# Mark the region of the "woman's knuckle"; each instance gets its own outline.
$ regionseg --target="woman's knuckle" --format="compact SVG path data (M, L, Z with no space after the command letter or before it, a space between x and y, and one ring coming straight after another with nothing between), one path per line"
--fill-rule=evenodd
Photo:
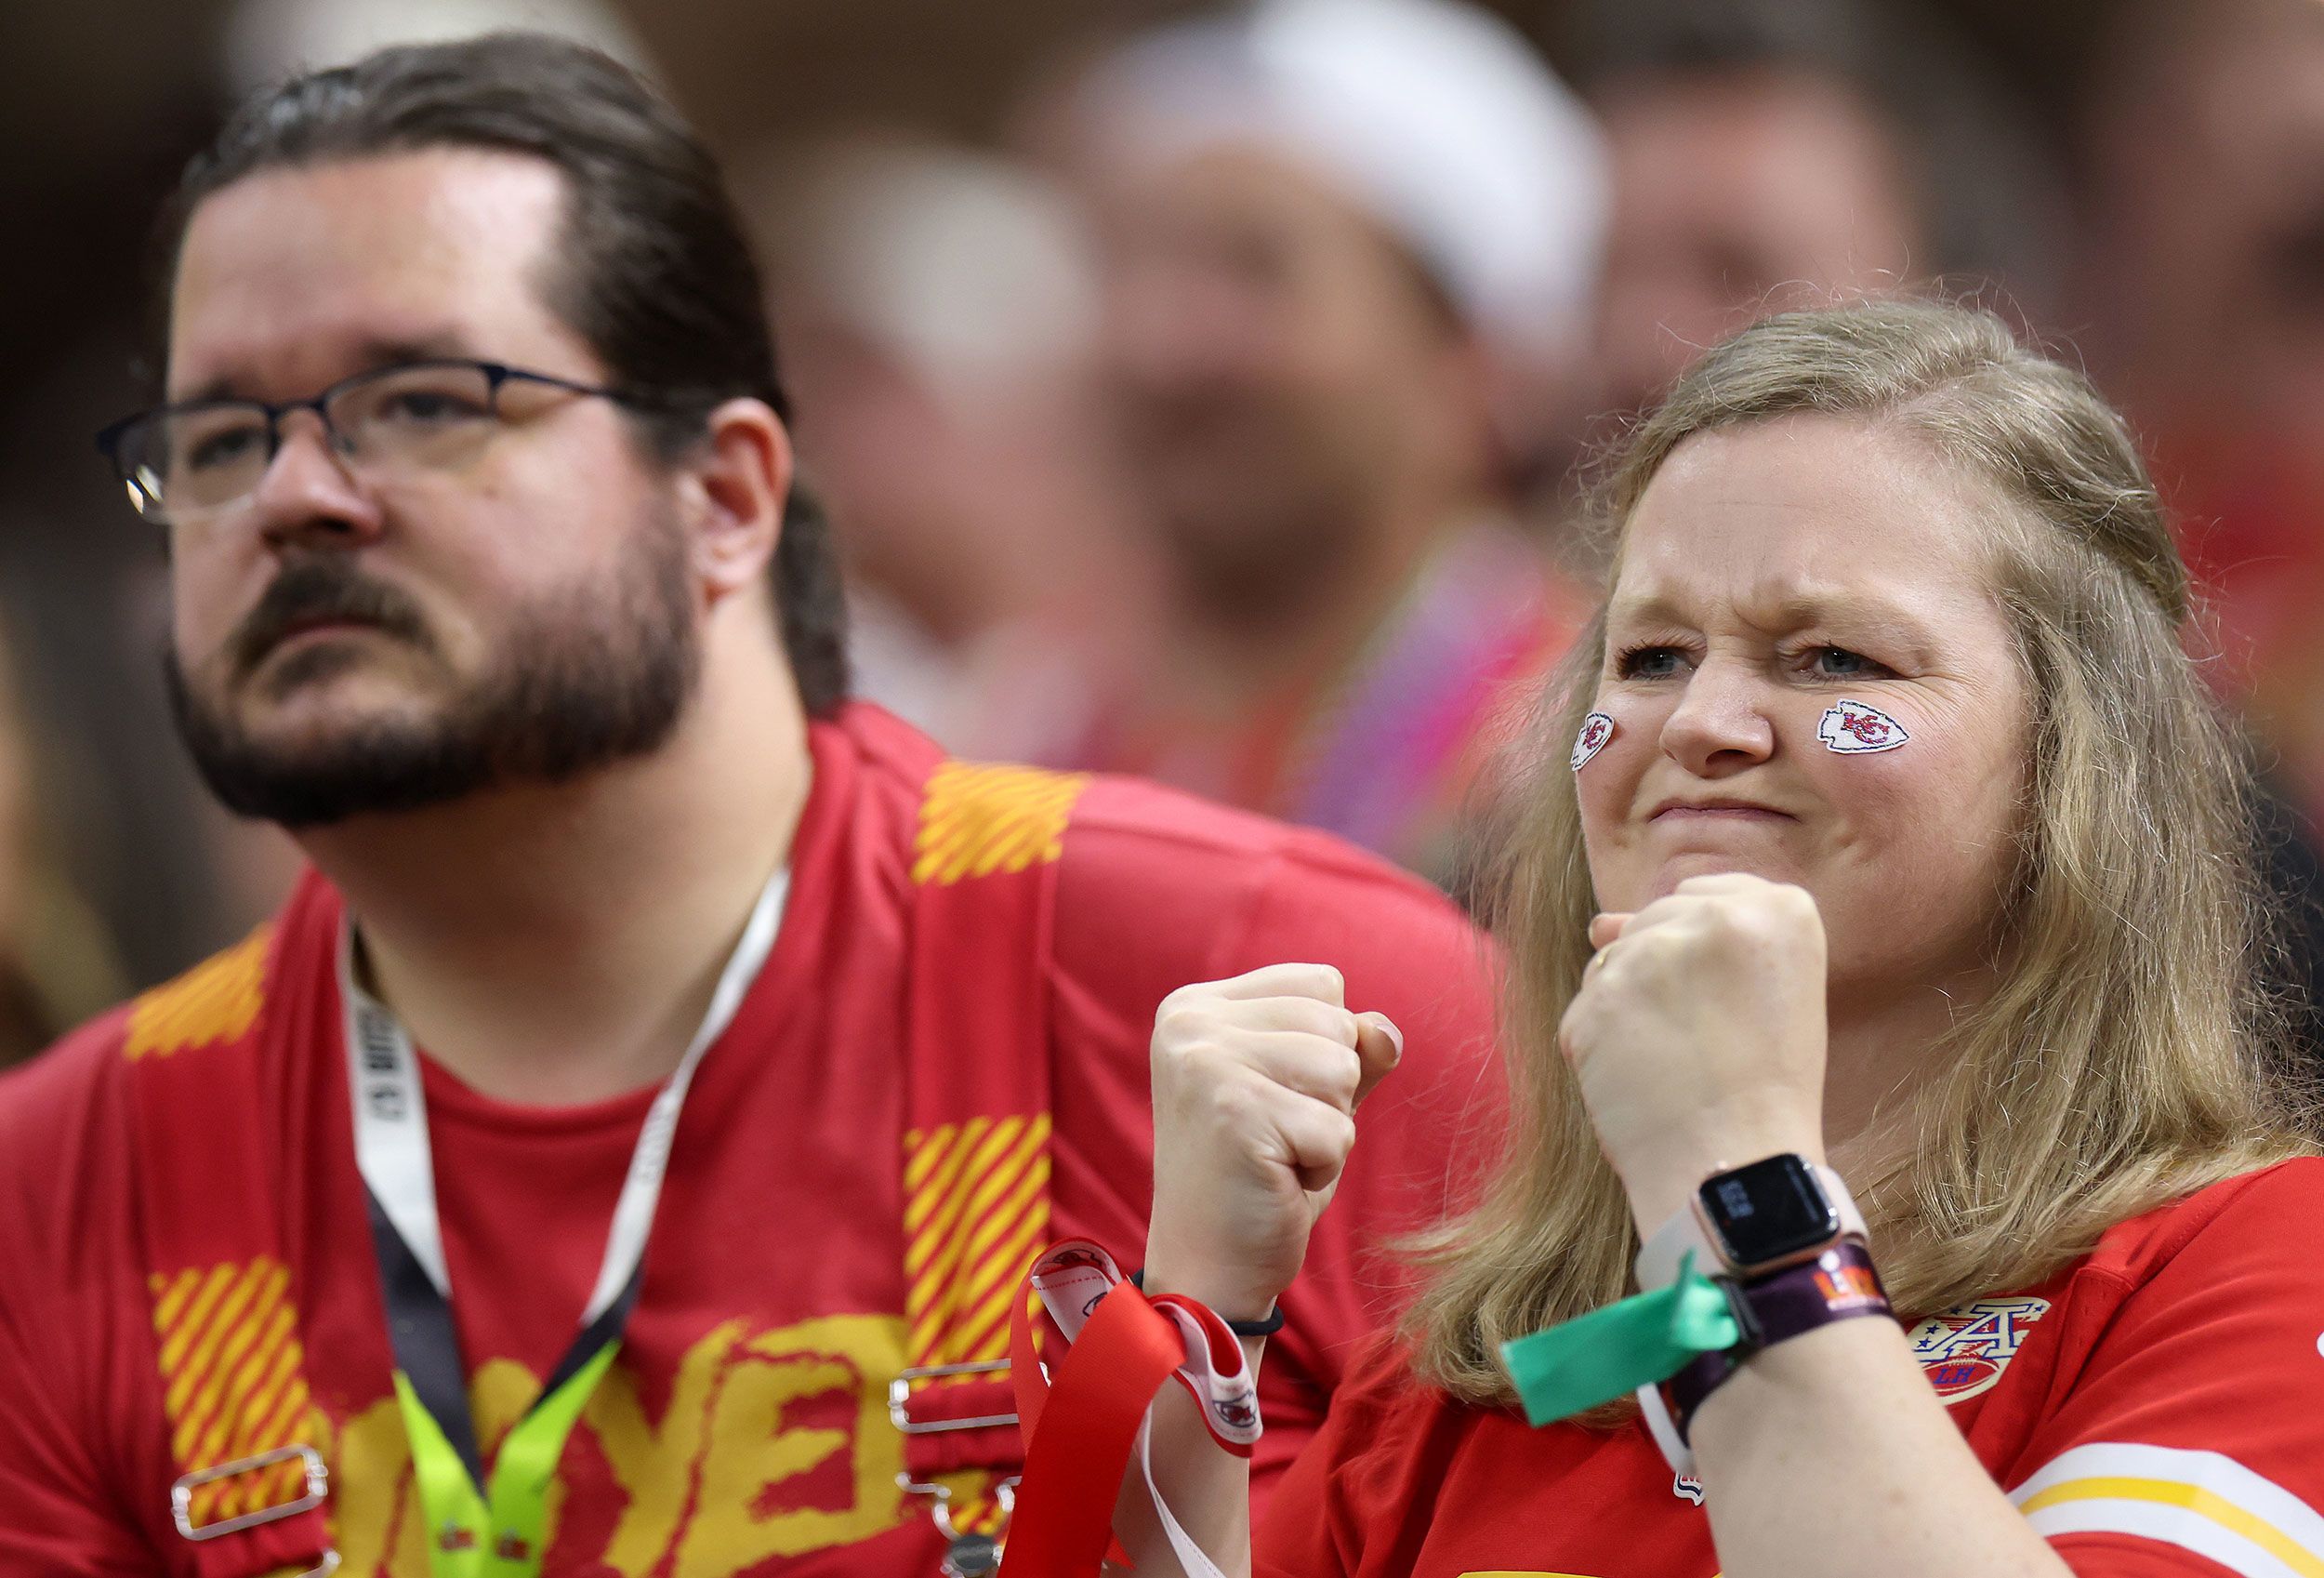
M1345 986L1343 975L1338 968L1327 963L1314 963L1308 967L1310 991L1315 999L1327 1004L1336 1005L1344 1000Z
M1156 1013L1156 1029L1158 1034L1165 1033L1183 1037L1203 1021L1208 1005L1205 999L1174 994L1164 1000Z
M1222 1071L1221 1077L1206 1080L1201 1088L1199 1099L1211 1117L1223 1124L1232 1125L1248 1115L1257 1105L1257 1092L1245 1081L1227 1075Z

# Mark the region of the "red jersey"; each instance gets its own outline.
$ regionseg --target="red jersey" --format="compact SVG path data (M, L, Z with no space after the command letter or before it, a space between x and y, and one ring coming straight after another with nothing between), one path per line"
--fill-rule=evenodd
M811 731L814 779L791 855L788 903L772 955L696 1076L675 1139L638 1305L614 1367L590 1398L549 1492L548 1573L932 1574L943 1549L924 1505L897 1486L903 1443L887 1417L887 1384L907 1361L903 1133L905 929L934 747L877 709L856 706ZM1046 945L1050 1073L1051 1236L1089 1236L1133 1260L1142 1253L1152 1166L1146 1051L1156 1004L1173 988L1287 960L1327 960L1344 971L1353 1005L1387 1011L1407 1033L1406 1067L1367 1107L1366 1134L1270 1346L1261 1466L1278 1471L1318 1426L1355 1340L1378 1323L1388 1284L1368 1246L1427 1213L1465 1109L1477 1098L1491 1023L1483 957L1466 924L1433 892L1335 842L1120 779L1083 787L1056 843L1054 935ZM223 1307L163 1343L139 1243L139 1157L131 1143L127 1061L154 1012L133 1007L94 1023L0 1086L0 1573L187 1573L189 1547L172 1528L163 1367L198 1386L202 1343L244 1341ZM424 1574L429 1567L353 1144L337 1010L338 895L310 877L276 921L271 954L242 948L144 1001L174 1014L231 1007L237 993L299 992L327 1005L271 1081L252 1129L282 1193L282 1242L312 1404L303 1431L330 1463L333 1531L346 1574ZM509 1106L428 1063L422 1070L454 1309L479 1439L488 1456L572 1340L653 1092L557 1110ZM218 1301L264 1305L273 1290L234 1287Z
M1980 1461L2075 1572L2089 1578L2147 1578L2227 1573L2280 1578L2324 1572L2324 1160L2302 1160L2230 1180L2111 1229L2091 1255L2035 1289L1974 1301L1911 1330L1913 1350ZM1400 1354L1370 1358L1336 1399L1326 1430L1278 1489L1257 1537L1257 1578L1710 1578L1719 1570L1699 1486L1675 1479L1640 1422L1608 1432L1561 1425L1535 1431L1516 1412L1463 1406L1412 1379Z

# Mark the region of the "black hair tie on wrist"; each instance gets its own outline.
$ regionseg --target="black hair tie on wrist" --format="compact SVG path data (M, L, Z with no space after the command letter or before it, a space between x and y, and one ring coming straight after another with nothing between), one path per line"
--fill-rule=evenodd
M1234 1334L1241 1338L1262 1338L1274 1335L1284 1328L1287 1319L1278 1299L1264 1318L1251 1320L1226 1319L1225 1324ZM1128 1281L1143 1292L1143 1272L1142 1268L1129 1274Z

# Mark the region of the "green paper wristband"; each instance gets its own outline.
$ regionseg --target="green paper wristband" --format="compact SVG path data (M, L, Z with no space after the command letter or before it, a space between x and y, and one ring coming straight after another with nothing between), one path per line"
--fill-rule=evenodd
M1499 1354L1532 1426L1542 1426L1663 1381L1702 1354L1729 1351L1744 1339L1721 1286L1694 1271L1692 1252L1682 1262L1678 1280L1667 1288L1636 1295L1539 1333L1502 1344Z

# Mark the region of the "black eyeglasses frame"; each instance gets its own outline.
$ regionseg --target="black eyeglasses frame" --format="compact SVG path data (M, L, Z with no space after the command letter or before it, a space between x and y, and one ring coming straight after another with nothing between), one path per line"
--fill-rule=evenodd
M142 491L142 484L131 474L120 450L127 434L144 424L163 418L226 408L249 408L263 413L267 429L266 460L270 466L281 449L281 419L296 411L313 411L335 452L348 452L328 414L328 405L351 389L389 376L442 367L481 371L487 378L487 399L495 417L501 390L510 382L533 383L641 410L667 409L681 403L674 397L658 397L618 387L588 384L549 374L482 359L441 357L382 365L343 378L310 398L278 403L241 398L219 398L159 404L110 423L96 435L96 445L111 463L119 480Z

